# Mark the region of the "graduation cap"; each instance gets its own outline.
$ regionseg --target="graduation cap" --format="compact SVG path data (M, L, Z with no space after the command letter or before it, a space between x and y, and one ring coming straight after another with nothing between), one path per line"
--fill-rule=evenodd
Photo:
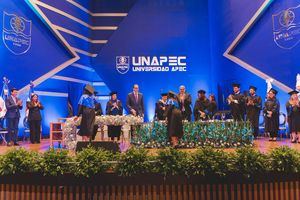
M233 82L232 87L236 87L240 88L240 84L238 83L234 83Z
M268 91L271 92L276 95L278 92L278 91L273 88L272 88Z
M168 93L161 93L162 98L164 96L168 96Z
M288 93L289 95L298 94L299 92L295 90L294 90L292 91L291 91Z
M112 93L111 91L109 95L111 96L115 94L117 94L117 92L116 91L112 91Z
M202 94L206 94L206 91L204 90L199 90L198 93Z
M175 92L171 91L169 91L168 94L169 97L172 98L176 98L177 94Z
M253 89L255 92L257 89L257 87L253 86L249 86L249 89Z
M89 84L87 84L84 89L89 92L89 93L94 94L95 90L93 86Z

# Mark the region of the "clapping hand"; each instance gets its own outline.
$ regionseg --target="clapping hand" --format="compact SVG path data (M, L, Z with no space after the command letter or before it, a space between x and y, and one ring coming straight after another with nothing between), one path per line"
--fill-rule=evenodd
M18 100L17 103L18 106L22 106L23 103L22 100Z

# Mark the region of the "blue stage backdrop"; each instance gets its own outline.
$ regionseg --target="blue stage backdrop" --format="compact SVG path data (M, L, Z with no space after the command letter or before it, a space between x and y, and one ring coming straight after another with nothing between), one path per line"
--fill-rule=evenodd
M198 89L204 89L211 93L213 88L211 69L210 52L209 19L208 21L208 0L201 1L179 0L170 1L152 0L140 0L134 5L129 14L120 25L118 29L112 36L108 44L99 52L99 56L93 59L92 63L96 70L111 90L115 90L119 92L119 96L124 104L127 93L131 92L133 84L137 83L140 87L140 91L144 94L146 111L145 115L147 120L151 120L154 115L154 111L155 101L160 98L160 93L170 90L178 91L178 88L181 84L186 86L188 92L192 94L194 102ZM146 71L150 69L160 71Z
M0 75L1 79L5 76L11 79L10 88L15 87L20 89L27 85L31 80L35 80L41 77L65 62L73 58L73 57L59 41L48 28L28 5L25 1L13 0L8 1L0 1L0 11L1 19L0 28L2 36L0 43L0 61L1 65L0 70ZM49 121L56 121L58 117L66 116L66 98L61 97L57 98L49 96L41 96L41 101L45 104L45 109L43 112L43 133L48 134L49 132ZM20 126L23 127L22 122L25 116L25 102L27 98L27 91L23 97L24 103L24 108L21 114L22 114ZM23 129L22 127L19 134L23 135ZM45 77L44 81L51 77Z
M177 92L180 85L185 85L188 92L192 94L194 103L199 89L205 89L210 93L214 93L219 97L218 102L220 109L229 109L224 100L231 91L231 82L242 82L242 90L247 90L250 84L259 87L258 94L264 97L266 93L266 84L264 80L224 57L223 54L239 33L265 1L260 0L127 0L122 2L115 0L102 0L102 7L97 0L82 1L75 1L93 12L109 12L129 13L124 17L92 17L81 9L73 5L68 1L61 1L41 0L40 2L69 14L83 21L92 26L114 26L117 30L93 30L78 22L42 6L40 8L50 20L55 25L81 35L92 40L108 40L103 44L92 43L64 31L60 31L72 47L85 51L87 53L78 53L80 57L76 64L56 73L56 77L49 77L35 89L49 94L41 95L41 100L45 104L43 132L48 134L49 122L67 115L66 105L68 93L76 112L77 102L85 82L94 83L100 93L103 105L110 90L117 90L124 105L127 93L131 92L133 84L137 83L145 97L146 119L151 120L154 115L154 106L161 93L170 90ZM0 77L7 76L12 81L10 86L21 88L28 84L30 80L35 80L73 57L31 9L25 1L7 0L0 2L1 21L0 26L2 37L0 44ZM253 66L289 87L294 89L296 75L299 71L299 61L297 56L300 52L299 23L300 13L299 2L295 0L274 0L255 24L231 53L238 58ZM281 110L285 111L284 105L288 97L286 92L279 90L279 98L281 102Z

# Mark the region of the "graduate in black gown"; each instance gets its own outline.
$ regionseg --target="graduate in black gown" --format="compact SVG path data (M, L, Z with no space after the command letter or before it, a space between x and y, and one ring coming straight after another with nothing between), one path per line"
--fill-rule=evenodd
M123 107L121 101L117 99L117 92L111 92L110 95L111 99L107 102L106 109L106 115L123 115ZM122 126L108 126L108 137L109 137L114 141L116 137L118 141L120 138L121 130Z
M259 132L259 118L260 112L262 108L262 101L261 97L256 94L257 87L251 86L249 88L249 94L246 98L246 119L249 120L252 126L253 130L253 135L255 139L258 136Z
M155 111L155 120L165 120L166 116L165 117L165 113L167 109L167 107L168 93L162 93L161 95L161 99L156 102Z
M288 114L289 127L291 134L291 139L292 143L296 143L298 137L298 143L300 143L300 103L297 95L299 92L294 90L288 93L291 95L289 100L286 104L287 116Z
M76 116L75 121L80 115L82 117L80 127L78 134L83 137L82 138L83 141L88 141L92 139L93 132L94 132L95 112L94 89L91 85L87 84L84 89L83 95L81 97L78 104L79 105L77 117Z
M103 115L102 107L100 102L95 98L94 100L95 102L95 116L99 116ZM92 140L95 140L95 138L97 134L99 126L96 124L94 126L93 136L92 134ZM94 94L95 96L99 93L95 91Z
M198 93L198 98L195 103L193 111L194 115L194 117L195 121L202 120L207 120L209 117L209 110L208 112L209 104L209 100L205 97L206 91L202 90L199 90Z
M245 110L245 97L240 91L240 84L234 83L233 85L232 83L233 89L233 93L229 95L229 96L227 99L229 106L230 104L231 112L232 116L235 121L242 121L244 120Z
M191 110L192 99L190 94L186 92L185 85L184 87L183 85L179 87L179 92L177 96L180 109L182 113L184 121L185 120L191 121L192 109Z
M271 88L268 93L266 103L265 101L263 111L265 118L265 132L269 133L270 135L270 141L276 141L278 132L279 130L279 114L280 106L279 102L276 97L277 92L278 93L275 89Z
M182 123L183 118L182 113L180 109L177 97L175 93L171 91L168 94L169 97L168 102L168 108L166 112L167 120L167 127L168 135L171 140L172 145L173 147L177 147L178 143L178 139L182 137L183 135L183 121Z
M216 96L212 94L210 95L209 96L209 103L207 111L208 109L208 115L209 119L213 119L215 114L216 113L218 108L217 107L217 103L215 97Z

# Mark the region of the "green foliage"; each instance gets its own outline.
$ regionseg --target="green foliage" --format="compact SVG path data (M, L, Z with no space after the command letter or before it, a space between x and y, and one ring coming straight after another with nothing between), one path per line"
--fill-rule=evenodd
M192 148L204 146L208 146L224 148L229 147L251 146L253 142L252 130L251 126L249 122L232 122L234 121L225 122L221 121L205 122L197 121L199 122L190 122L184 123L183 129L184 133L183 136L179 142L180 147L185 148ZM155 121L155 122L146 124L140 127L137 131L137 136L133 138L133 143L138 146L142 147L151 148L160 148L170 146L168 139L166 124L164 123Z
M38 172L39 168L40 168L38 164L40 158L39 154L31 151L26 150L23 148L14 149L10 150L4 155L0 157L0 175L10 175L18 173Z
M157 172L165 176L170 175L182 174L186 174L186 170L188 165L188 154L179 150L177 150L173 148L167 148L159 151L157 156L155 158L156 163L155 164L154 172Z
M92 147L89 147L82 150L82 151L78 153L75 159L75 175L77 176L81 176L89 178L91 176L105 172L110 168L111 168L111 164L109 163L113 158L113 156L111 152L103 150L98 150Z
M115 171L121 176L132 176L138 174L148 173L151 165L149 161L151 160L147 150L139 148L132 148L127 151L127 152L120 155L119 161L116 167Z
M263 175L270 172L275 172L283 174L289 173L296 174L300 174L300 152L285 146L274 149L268 154L264 154L252 148L247 147L238 149L233 153L229 153L220 149L216 149L212 147L203 147L192 153L188 153L177 149L169 148L159 150L157 155L153 156L149 155L147 150L140 148L131 148L126 153L118 154L113 154L107 151L99 150L89 147L80 152L72 159L66 150L57 150L51 149L43 154L41 154L20 148L10 150L5 154L0 156L0 175L11 175L19 173L41 173L45 176L56 176L68 174L89 178L95 175L109 171L113 171L121 176L132 176L147 173L158 173L165 176L180 175L184 175L191 176L198 175L206 177L225 177L234 174L248 178L258 175Z
M265 173L267 170L267 155L263 154L257 150L248 147L244 147L236 150L236 153L234 157L234 163L233 168L235 172L243 175L248 178L249 178L254 175Z
M300 168L300 163L299 154L297 151L286 146L281 146L283 147L279 147L272 150L269 155L269 162L270 170L274 172L289 173L298 173Z
M74 168L74 162L73 164L72 159L69 155L68 157L68 151L66 150L56 150L52 148L45 152L41 158L40 167L41 165L41 171L43 174L44 175L56 176L61 175L72 172Z
M232 171L233 160L233 156L232 155L221 150L216 150L210 147L199 148L195 153L191 154L191 158L189 162L189 174L194 175L209 176L211 175L216 176L223 177L227 175Z

